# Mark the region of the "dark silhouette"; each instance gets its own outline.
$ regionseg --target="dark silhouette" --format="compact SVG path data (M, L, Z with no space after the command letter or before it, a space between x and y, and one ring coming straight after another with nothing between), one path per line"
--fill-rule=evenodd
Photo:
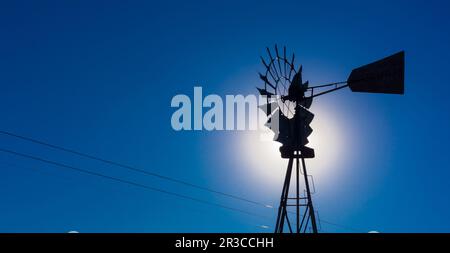
M307 174L305 159L315 157L314 149L306 146L308 142L308 137L312 132L310 125L315 115L309 111L314 97L326 94L349 86L352 91L359 92L404 94L404 55L403 51L383 59L355 69L351 73L347 81L338 82L310 87L308 81L302 82L302 66L296 71L294 63L295 55L289 60L286 56L286 47L283 47L282 56L275 44L275 55L267 48L269 58L268 62L261 58L266 70L264 75L260 73L260 77L264 82L264 88L257 88L261 95L266 96L267 104L261 107L266 113L269 118L267 124L275 133L274 140L283 144L280 148L281 157L289 160L285 179L282 191L275 229L276 234L284 232L284 224L287 223L290 233L311 232L318 233L318 225L316 221L316 215L312 202L309 178L313 178ZM296 197L288 197L294 159L296 164ZM294 229L288 215L288 207L295 207L296 221ZM300 192L300 173L304 180L303 193ZM322 91L315 93L316 89ZM302 164L300 171L300 159ZM289 201L295 201L294 205Z

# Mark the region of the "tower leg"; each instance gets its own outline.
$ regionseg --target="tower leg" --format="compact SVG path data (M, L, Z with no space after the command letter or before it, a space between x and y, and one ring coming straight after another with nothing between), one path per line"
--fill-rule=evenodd
M308 177L304 158L302 157L301 159L298 153L297 156L289 158L286 174L282 191L280 201L275 229L275 233L284 233L284 225L286 221L289 226L289 231L296 233L306 232L308 225L310 225L313 233L318 233L317 226L312 200ZM289 191L294 159L296 162L296 170L295 179L296 186L295 191L297 197L289 198ZM296 206L296 218L295 229L291 226L288 217L288 206ZM300 169L302 169L302 173L304 176L305 187L306 193L306 197L301 197L300 192ZM288 200L295 200L295 204L288 204ZM306 204L300 203L300 200L306 200ZM302 160L302 168L300 168L300 159ZM300 214L302 210L303 214Z
M299 163L299 159L297 156L296 161L296 222L297 220L296 227L296 233L300 233L300 188L300 184L299 180L300 176L299 174L300 168ZM297 153L298 155L298 152Z
M290 182L292 171L293 158L289 158L288 166L286 172L286 174L283 187L282 192L280 199L280 204L278 209L278 213L275 230L275 233L283 233L284 222L287 215L287 211L286 209Z
M305 163L305 159L303 157L301 158L302 162L303 172L305 183L306 190L307 194L307 198L309 210L309 215L311 219L311 222L313 233L317 233L317 226L315 216L315 214L312 201L307 172Z

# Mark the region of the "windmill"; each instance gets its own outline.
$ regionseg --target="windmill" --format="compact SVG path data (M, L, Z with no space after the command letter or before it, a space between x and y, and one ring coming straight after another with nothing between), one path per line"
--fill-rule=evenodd
M280 152L282 158L289 159L279 205L275 229L275 233L284 233L286 223L290 233L312 232L318 233L318 225L311 195L310 177L307 172L305 159L311 159L315 157L314 149L308 146L308 137L313 131L310 125L314 117L313 113L309 110L312 104L313 98L348 87L353 92L404 94L404 52L402 51L385 58L352 70L347 80L322 85L310 86L308 81L302 82L302 66L295 68L295 54L288 58L286 52L286 46L281 53L276 44L274 52L267 48L268 59L261 58L266 72L258 74L264 83L264 88L257 88L260 94L266 98L266 104L260 107L266 113L268 120L266 124L274 133L274 141L281 142ZM294 160L295 162L295 197L291 197L290 189ZM290 214L295 214L295 224L291 224ZM287 210L295 206L295 211Z

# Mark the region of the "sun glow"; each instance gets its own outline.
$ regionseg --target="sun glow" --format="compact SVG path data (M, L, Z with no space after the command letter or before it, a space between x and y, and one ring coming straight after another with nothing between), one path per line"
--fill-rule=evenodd
M321 187L324 185L330 185L338 176L343 168L345 160L349 158L345 152L347 143L345 128L337 115L333 113L329 108L325 109L319 106L314 106L310 109L316 116L311 124L313 132L309 137L309 142L308 146L315 149L315 159L306 159L306 164L309 174L313 176L315 182L320 182ZM240 158L246 165L250 177L258 183L263 183L265 188L279 188L282 183L288 160L281 158L279 150L280 143L273 141L273 133L271 134L272 138L267 138L267 133L263 129L258 131L247 131L241 133L237 146L239 150Z

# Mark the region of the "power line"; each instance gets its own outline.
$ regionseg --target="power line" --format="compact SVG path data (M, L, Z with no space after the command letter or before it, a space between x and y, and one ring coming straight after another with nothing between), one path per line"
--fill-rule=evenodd
M318 218L319 221L335 227L338 227L345 230L359 233L362 231L351 227L342 225L322 219L323 218ZM297 214L296 213L291 211L287 211L287 213L293 214ZM304 215L300 215L300 218L303 218Z
M155 177L187 186L209 192L224 196L238 200L272 209L272 205L270 205L238 196L220 191L209 188L195 184L182 180L141 169L128 165L99 157L71 149L56 145L32 138L17 134L6 131L0 130L0 134L2 134L21 139L26 141L45 146L58 150L65 152L74 154L79 156L98 161L108 164L116 166L147 175Z
M359 233L360 232L362 231L346 226L342 225L336 223L321 219L319 219L321 222L337 227L350 231Z
M0 134L2 134L17 138L37 144L45 146L62 151L74 154L83 157L120 167L145 174L151 176L174 182L188 186L217 194L245 202L268 208L273 208L272 206L263 203L238 196L198 185L189 182L166 176L156 173L144 170L128 165L81 152L75 150L52 144L39 140L6 131L0 130ZM13 151L0 148L1 152L9 153L50 164L75 170L85 173L121 182L163 193L211 205L243 213L254 216L263 217L260 215L243 210L215 203L168 191L117 178L86 170L63 164ZM350 231L358 232L359 231L350 227L331 222L326 220L320 219L321 222Z
M268 217L251 212L245 210L232 207L224 205L193 197L161 189L119 178L80 168L46 159L22 153L7 149L0 148L0 152L7 153L41 162L53 165L59 167L73 170L87 174L111 180L134 186L157 192L163 193L169 195L201 203L226 209L233 211L238 212L257 217L268 218Z
M8 153L11 154L30 159L42 162L56 166L73 170L87 174L96 176L108 179L127 184L158 192L198 202L222 208L233 211L238 212L257 217L268 218L268 217L250 212L248 211L223 205L192 197L168 191L145 185L126 180L121 179L95 172L64 164L34 156L6 149L0 148L0 152ZM346 230L355 232L359 232L359 230L346 226L331 222L320 218L319 220L324 223L326 223L333 226L342 228ZM17 167L21 167L14 164L4 163ZM266 230L270 226L263 226Z

